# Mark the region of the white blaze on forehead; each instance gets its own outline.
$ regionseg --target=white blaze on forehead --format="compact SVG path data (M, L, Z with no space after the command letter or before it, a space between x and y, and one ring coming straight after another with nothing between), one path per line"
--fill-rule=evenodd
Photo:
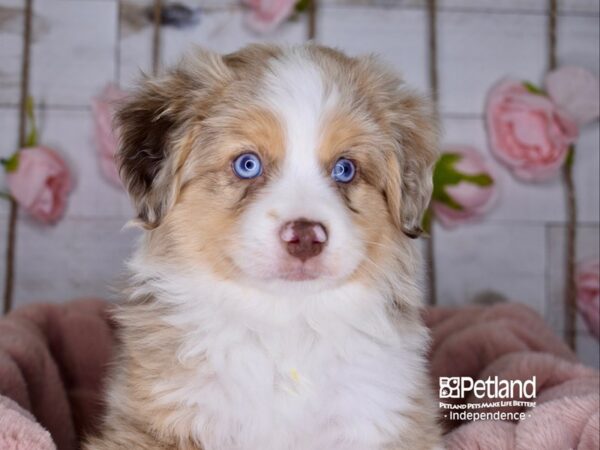
M286 137L285 160L286 170L306 175L318 168L317 151L321 137L323 120L326 116L336 105L339 95L333 84L328 88L325 83L322 72L316 64L303 49L296 49L284 57L270 63L264 82L262 100L275 112L284 128Z
M284 152L284 159L276 174L245 211L242 226L243 244L235 247L234 259L246 273L267 279L281 277L295 267L283 243L295 240L294 226L287 223L303 219L317 223L313 229L315 241L327 243L319 257L308 260L304 266L323 275L326 279L339 279L352 274L364 256L364 246L357 228L338 190L320 161L318 154L327 120L344 99L333 80L329 79L305 49L291 49L283 57L270 61L256 93L257 101L276 116L284 133L284 148L274 150Z

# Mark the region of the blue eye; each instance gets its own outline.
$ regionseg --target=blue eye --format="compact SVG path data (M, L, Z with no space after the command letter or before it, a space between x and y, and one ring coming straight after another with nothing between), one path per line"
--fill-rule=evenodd
M244 153L236 158L233 163L232 167L234 172L239 178L246 179L250 179L258 177L262 174L262 164L260 158L256 154L252 153Z
M355 165L351 160L344 158L340 158L336 163L332 171L331 175L333 179L337 182L344 183L349 183L354 178L356 171Z

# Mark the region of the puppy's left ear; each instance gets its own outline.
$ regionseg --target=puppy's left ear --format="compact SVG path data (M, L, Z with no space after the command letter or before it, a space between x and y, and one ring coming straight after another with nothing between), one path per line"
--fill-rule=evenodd
M429 204L433 188L432 172L439 153L439 133L438 120L431 100L414 92L390 69L379 61L377 57L373 55L359 58L357 62L360 73L365 77L365 90L368 94L379 121L385 124L383 128L390 136L394 148L387 154L387 169L384 175L383 188L390 214L395 224L403 233L412 238L420 236L422 232L421 225L424 214Z
M438 121L431 101L412 92L400 87L396 94L392 125L396 137L397 149L395 161L391 165L394 169L388 181L387 189L389 205L397 224L406 235L411 238L418 238L423 232L421 225L424 214L429 205L433 188L433 168L439 154L439 132Z
M384 188L388 203L388 207L396 225L410 238L418 238L422 233L421 223L425 212L429 204L433 188L432 171L439 154L439 133L438 120L431 101L415 93L395 77L388 85L388 94L390 101L387 112L390 127L396 147L395 151L388 156L388 170Z

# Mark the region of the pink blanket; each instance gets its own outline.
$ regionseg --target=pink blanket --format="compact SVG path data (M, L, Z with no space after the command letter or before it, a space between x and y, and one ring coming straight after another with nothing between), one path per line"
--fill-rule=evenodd
M462 422L446 420L446 446L450 449L599 449L599 372L577 363L574 355L548 328L537 314L523 306L515 304L499 304L492 307L432 308L425 312L424 319L432 331L433 342L430 354L433 386L438 390L438 377L468 376L478 379L496 376L505 379L529 379L535 375L537 380L537 407L525 411L530 417L519 422L491 421ZM81 435L92 431L102 408L101 401L102 382L113 345L113 327L110 322L106 303L99 300L81 300L61 305L37 305L20 309L0 320L0 450L17 450L76 449ZM453 400L453 404L485 402L491 399L470 397ZM504 408L498 410L513 411L520 407Z
M0 406L0 450L42 450L55 448L67 450L78 448L78 441L82 434L93 430L94 423L101 410L101 384L113 344L112 329L106 313L108 303L98 300L80 300L61 305L37 305L18 309L0 320ZM44 429L49 431L52 437L50 441ZM20 439L27 435L32 439Z
M510 380L527 380L535 376L537 381L536 406L529 410L525 408L492 408L491 410L511 411L522 410L531 416L519 422L483 421L466 423L446 421L445 425L449 431L445 438L447 448L467 450L472 449L574 449L591 450L600 448L599 425L600 375L598 371L577 363L575 356L561 340L553 334L537 314L524 306L516 304L498 304L491 307L467 307L458 309L434 308L427 311L424 318L432 331L431 368L434 381L440 377L469 376L483 381L490 376ZM494 401L486 397L478 399L471 395L455 403L481 403Z

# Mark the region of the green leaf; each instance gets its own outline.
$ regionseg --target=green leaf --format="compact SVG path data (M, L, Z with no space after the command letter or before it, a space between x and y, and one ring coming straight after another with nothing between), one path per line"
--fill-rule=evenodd
M437 162L434 169L433 180L434 187L433 188L432 198L437 201L441 202L454 209L459 210L463 210L462 206L454 201L446 192L444 188L448 185L457 185L461 180L460 176L454 169L454 164L462 158L459 154L449 153L443 153Z
M25 145L25 147L36 147L38 138L37 133L37 129L34 127L32 127L29 132L26 138Z
M25 108L27 117L30 122L35 122L34 108L34 104L33 97L31 96L26 97Z
M454 165L461 160L463 156L457 153L444 153L438 160L434 168L433 179L433 188L432 199L442 203L455 210L462 211L463 207L454 200L446 191L445 187L457 185L461 182L465 181L483 187L487 187L495 184L493 179L488 173L470 174L464 174L457 171Z
M295 5L294 9L295 13L301 13L307 11L310 5L311 0L298 0Z
M493 185L494 182L492 178L487 174L479 174L477 175L463 175L464 180L470 181L472 183L482 187L487 187Z
M29 121L29 132L26 137L25 146L30 147L36 146L38 141L38 134L35 117L33 97L29 96L28 95L25 106L26 110L26 114Z
M421 227L426 234L430 234L431 230L431 226L433 218L433 212L430 205L425 212L422 220Z
M523 85L528 91L529 92L536 95L540 95L545 96L547 95L545 91L539 87L530 82L524 80Z
M0 162L4 167L6 172L13 172L17 170L19 161L19 152L15 152L10 158L6 159L1 159Z
M575 158L575 146L571 145L568 150L567 156L565 162L565 164L567 168L571 168L573 166Z
M12 197L9 193L1 191L0 192L0 198L2 198L6 200L11 200L12 198Z

